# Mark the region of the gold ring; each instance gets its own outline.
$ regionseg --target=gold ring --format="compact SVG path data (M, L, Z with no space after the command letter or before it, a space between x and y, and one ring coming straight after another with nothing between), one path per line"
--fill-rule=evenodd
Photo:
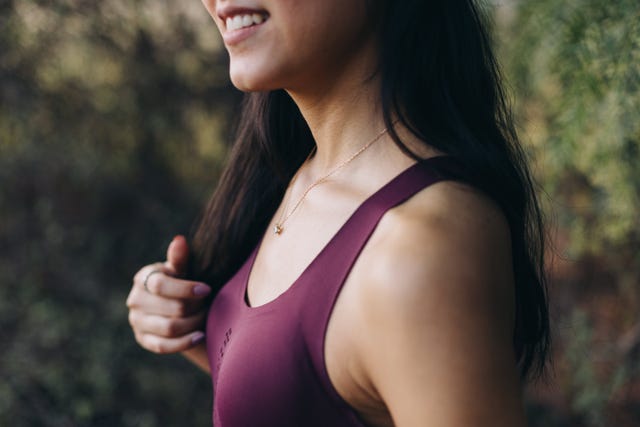
M148 273L144 280L143 285L146 291L150 293L152 293L151 292L148 287L148 281L151 276L156 273L163 273L163 271L158 269L155 269Z

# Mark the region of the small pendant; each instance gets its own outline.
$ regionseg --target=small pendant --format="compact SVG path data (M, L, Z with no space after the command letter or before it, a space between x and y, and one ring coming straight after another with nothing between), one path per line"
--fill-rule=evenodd
M280 235L282 233L283 229L283 228L280 224L276 224L274 227L274 234Z

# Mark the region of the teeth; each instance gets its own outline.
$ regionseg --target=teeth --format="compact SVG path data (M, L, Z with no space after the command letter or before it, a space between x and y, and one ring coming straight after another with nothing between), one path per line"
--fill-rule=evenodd
M252 13L254 14L237 15L232 18L230 17L226 19L226 27L227 31L231 31L236 30L254 25L262 24L266 19L266 17L262 15L257 13Z
M255 13L252 16L253 22L256 24L261 24L265 19L262 15Z

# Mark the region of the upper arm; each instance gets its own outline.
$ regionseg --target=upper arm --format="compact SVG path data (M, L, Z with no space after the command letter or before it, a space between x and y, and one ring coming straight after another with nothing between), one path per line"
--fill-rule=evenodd
M487 199L467 187L452 183L441 183L426 190L384 218L372 239L373 249L364 261L361 320L370 332L361 342L359 351L367 375L388 408L397 426L524 426L518 376L512 344L513 324L513 279L508 226L500 210Z

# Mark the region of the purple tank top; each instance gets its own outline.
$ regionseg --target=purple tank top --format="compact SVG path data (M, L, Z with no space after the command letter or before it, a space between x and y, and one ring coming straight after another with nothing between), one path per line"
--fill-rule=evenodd
M365 425L336 391L327 374L324 357L324 339L329 318L336 299L351 268L384 213L431 184L448 179L456 179L456 164L448 157L437 157L418 162L401 173L363 202L292 285L276 299L261 306L249 307L246 301L246 288L250 272L259 248L259 243L239 271L225 284L213 301L208 314L206 329L206 343L214 390L213 411L214 427L361 427Z

